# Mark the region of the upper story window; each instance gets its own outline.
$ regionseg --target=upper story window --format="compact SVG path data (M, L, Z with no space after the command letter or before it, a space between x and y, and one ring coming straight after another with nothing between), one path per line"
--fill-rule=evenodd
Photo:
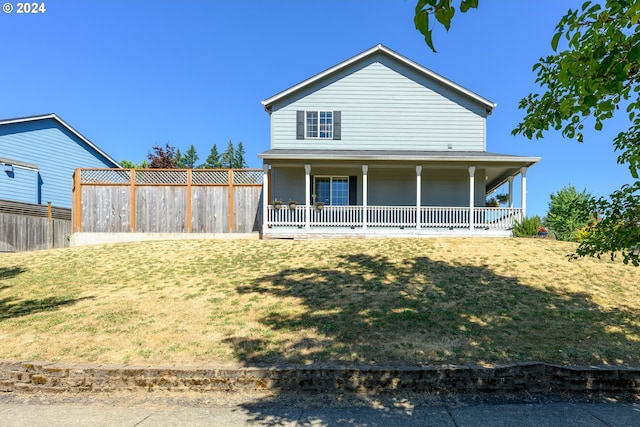
M332 139L337 140L341 139L341 111L297 111L296 120L296 139Z
M333 111L306 111L306 128L305 137L309 138L333 139Z

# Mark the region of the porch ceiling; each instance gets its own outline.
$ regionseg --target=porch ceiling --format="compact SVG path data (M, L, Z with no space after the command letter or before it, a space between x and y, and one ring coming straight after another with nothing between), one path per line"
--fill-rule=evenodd
M384 166L397 167L409 164L413 166L420 165L439 168L448 167L459 168L471 166L486 169L486 189L489 194L509 179L509 177L517 175L522 167L530 167L539 161L540 157L521 156L480 151L430 151L408 150L319 150L297 149L272 149L259 154L258 157L268 164L292 165L298 163L308 163L315 164L319 162L327 164L331 163L348 164L346 163L368 164L372 166Z

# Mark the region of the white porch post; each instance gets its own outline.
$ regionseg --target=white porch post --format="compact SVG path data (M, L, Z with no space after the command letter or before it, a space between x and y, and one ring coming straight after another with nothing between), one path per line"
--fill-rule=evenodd
M305 164L305 222L305 227L310 229L310 199L311 197L310 188L311 184L310 179L311 164Z
M368 165L362 165L363 179L363 193L362 198L363 208L362 227L366 229L367 227L367 216L368 194Z
M416 228L419 229L421 228L420 215L421 217L421 179L422 165L417 165L416 168Z
M469 229L472 230L474 229L474 203L475 195L474 193L475 181L474 177L475 173L475 166L470 166L468 169L470 178L469 183L469 209L470 207L469 216Z
M527 167L522 167L521 170L521 195L522 203L521 201L522 214L523 218L526 217L526 179Z
M263 204L262 217L262 221L263 235L268 226L268 207L270 203L268 199L268 190L269 186L268 179L269 164L263 164Z
M508 204L509 208L513 208L513 182L514 178L512 175L508 180Z

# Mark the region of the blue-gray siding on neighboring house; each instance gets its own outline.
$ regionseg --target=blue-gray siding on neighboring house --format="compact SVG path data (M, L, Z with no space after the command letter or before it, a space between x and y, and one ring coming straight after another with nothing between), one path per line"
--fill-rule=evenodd
M383 54L376 54L362 61L354 63L333 75L273 104L271 118L271 149L294 149L299 148L349 150L434 150L485 151L485 137L486 107L440 83L425 76ZM341 111L341 139L296 139L296 113L301 110Z
M31 164L37 167L38 180L34 180L27 175L33 175L33 171L15 169L12 177L4 171L0 181L0 198L11 200L45 204L50 201L54 206L71 208L72 176L76 168L109 168L118 167L117 163L106 157L90 144L72 132L56 116L43 119L29 118L9 123L0 123L0 158L8 159Z
M14 162L6 161L8 162L0 164L0 199L36 204L41 203L38 199L39 177L38 169L16 165Z

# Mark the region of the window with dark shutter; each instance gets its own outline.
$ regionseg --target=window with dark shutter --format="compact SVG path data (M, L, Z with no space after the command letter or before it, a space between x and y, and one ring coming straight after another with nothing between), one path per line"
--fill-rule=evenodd
M341 138L341 111L334 111L333 114L333 139L336 140L340 140Z

